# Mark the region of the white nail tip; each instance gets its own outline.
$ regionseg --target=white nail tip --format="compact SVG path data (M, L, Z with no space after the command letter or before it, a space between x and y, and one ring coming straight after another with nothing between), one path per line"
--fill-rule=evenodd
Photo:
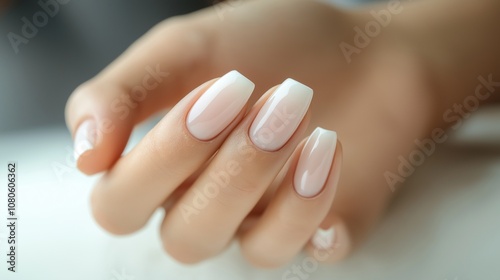
M95 136L93 132L95 130L95 126L94 121L90 120L86 120L80 125L75 134L74 143L74 154L75 160L78 160L81 155L88 151L93 149L95 141Z
M220 78L209 88L202 94L189 111L186 121L187 128L193 136L200 140L209 140L214 138L226 128L242 110L250 97L255 87L254 83L238 72L234 70L229 72Z
M312 239L312 243L315 248L322 250L332 249L335 241L335 236L336 232L333 226L327 229L318 228Z
M303 148L296 168L294 179L294 186L297 193L303 197L309 198L318 195L324 187L327 181L332 166L337 143L337 136L336 132L317 127L309 138Z
M294 133L307 112L313 96L313 90L307 86L292 79L287 79L276 89L263 106L255 118L250 128L249 134L252 141L258 148L267 151L275 151L283 147Z

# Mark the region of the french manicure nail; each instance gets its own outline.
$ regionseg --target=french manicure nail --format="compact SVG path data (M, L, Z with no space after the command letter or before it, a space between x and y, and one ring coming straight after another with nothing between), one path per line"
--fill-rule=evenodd
M311 241L314 247L320 250L327 250L334 247L335 237L336 234L335 229L333 226L327 229L318 228L315 233Z
M222 132L234 119L241 111L251 95L255 86L255 84L238 72L233 70L220 78L209 88L198 99L190 110L187 117L186 125L190 133L199 140L208 140L212 139Z
M78 128L75 134L74 141L74 156L77 161L81 155L88 151L93 149L95 145L96 139L96 126L94 120L87 120L82 122Z
M337 138L337 134L333 131L326 130L318 127L314 131L309 138L304 146L299 159L295 173L294 180L294 186L296 191L300 196L308 198L313 197L320 193L327 180L332 164L336 148Z
M293 134L301 122L307 111L312 99L313 93L312 89L292 79L286 79L275 91L263 106L257 115L250 128L249 135L253 143L259 148L266 151L275 151L283 147Z

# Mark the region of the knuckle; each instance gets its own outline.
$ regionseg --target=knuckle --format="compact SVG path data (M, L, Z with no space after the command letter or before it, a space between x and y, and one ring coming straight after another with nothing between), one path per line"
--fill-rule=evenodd
M176 39L175 41L184 48L189 48L185 51L203 50L209 38L207 29L186 17L184 16L176 16L167 19L161 22L154 27L153 26L152 32L158 35L160 39L162 39L172 45L172 38Z
M123 92L124 88L120 85L113 82L110 82L100 76L92 78L92 79L81 84L72 92L66 104L65 111L66 123L74 125L82 114L90 114L93 112L103 111L105 112L109 110L108 106L111 104L111 100L119 93ZM110 93L105 95L101 93Z
M190 174L191 168L184 166L188 163L180 161L180 155L189 154L181 145L174 145L171 141L170 143L171 138L165 137L162 132L157 129L153 129L144 140L145 153L149 155L149 162L152 168L172 178L183 178Z
M155 29L162 30L167 28L171 28L171 26L174 26L183 25L185 20L185 16L180 15L176 15L163 20L155 25L153 28L153 30L157 30Z
M183 67L192 71L202 71L208 69L211 50L213 47L213 42L216 36L212 29L206 24L201 22L190 16L174 16L159 23L151 30L152 36L156 38L160 41L160 46L168 45L171 48L178 50L179 57L183 59Z
M260 183L255 184L255 179L248 178L247 176L241 175L240 176L237 183L233 184L233 189L239 194L245 197L249 195L250 194L254 194L262 192L265 188L263 185L262 187Z
M223 237L212 231L213 227L209 224L205 223L206 219L200 223L199 221L193 221L189 224L182 222L180 217L168 215L164 220L160 228L160 235L164 251L178 261L187 264L193 264L210 258L222 252L227 246L229 242Z
M91 204L92 214L95 220L99 226L110 233L117 235L124 235L132 233L139 229L144 225L140 225L132 223L127 219L125 219L118 213L121 213L120 209L114 209L109 205L113 205L98 191L97 192L95 188L91 195L90 200Z
M237 178L231 178L226 184L223 182L215 180L211 180L205 185L200 187L199 190L205 197L211 199L223 208L228 209L235 208L241 208L242 206L241 201L248 200L249 197L256 198L261 197L263 190L266 190L260 184L242 179L239 177Z
M72 111L74 106L78 106L78 105L82 99L87 97L90 92L92 92L93 84L90 80L78 86L71 94L66 104L65 113L66 111L66 116L68 116L68 113Z
M161 238L164 251L173 258L177 261L186 264L194 264L208 258L196 241L202 239L201 237L195 238L191 238L185 234L179 234L178 231L174 232L172 230L166 231L164 227L162 227L161 234L162 238Z
M114 218L110 214L103 206L102 199L94 189L91 196L91 204L92 214L94 218L98 225L105 230L111 233L119 235L122 233L121 227L116 223Z

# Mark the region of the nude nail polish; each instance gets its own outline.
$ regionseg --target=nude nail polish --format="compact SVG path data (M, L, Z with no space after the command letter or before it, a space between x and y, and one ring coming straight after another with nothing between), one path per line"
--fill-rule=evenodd
M336 234L335 228L333 226L327 229L318 228L315 233L311 240L312 243L314 247L320 250L327 250L334 247L335 240Z
M186 125L190 133L196 138L200 140L209 140L214 138L224 130L236 117L241 111L251 95L255 86L255 84L238 72L233 70L220 78L200 96L188 113L186 121Z
M327 180L333 161L337 143L337 136L336 132L323 129L318 127L314 131L309 138L303 148L295 171L294 180L294 186L296 191L300 196L308 198L313 197L319 194L323 188Z
M276 151L283 147L294 133L304 117L308 109L312 99L313 93L312 89L292 79L286 79L275 91L263 106L252 123L249 133L250 138L255 145L259 148L266 151Z
M74 155L76 161L86 152L93 149L95 145L96 139L96 125L94 120L87 120L82 122L78 128L75 134L74 141Z

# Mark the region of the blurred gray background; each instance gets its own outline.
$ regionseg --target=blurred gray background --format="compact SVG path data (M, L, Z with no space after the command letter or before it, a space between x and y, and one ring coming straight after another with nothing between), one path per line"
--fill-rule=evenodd
M58 13L47 22L27 44L20 44L16 53L7 35L11 32L21 35L22 18L26 16L31 22L34 14L42 9L36 0L12 0L10 7L0 14L0 133L29 129L37 127L64 124L64 107L69 94L81 83L92 77L117 57L132 43L157 23L171 16L188 13L221 1L215 0L107 0L63 0L69 3L60 6ZM356 5L370 0L329 0L341 5Z
M64 123L64 108L66 100L74 88L97 73L118 56L132 43L154 25L164 19L174 15L187 13L210 5L214 0L148 0L134 1L112 0L70 0L66 5L60 5L60 10L53 18L49 18L47 25L39 29L38 33L26 44L21 44L17 55L7 36L10 31L20 35L23 24L22 17L32 20L33 14L41 10L38 1L15 1L0 17L0 133L11 131Z

